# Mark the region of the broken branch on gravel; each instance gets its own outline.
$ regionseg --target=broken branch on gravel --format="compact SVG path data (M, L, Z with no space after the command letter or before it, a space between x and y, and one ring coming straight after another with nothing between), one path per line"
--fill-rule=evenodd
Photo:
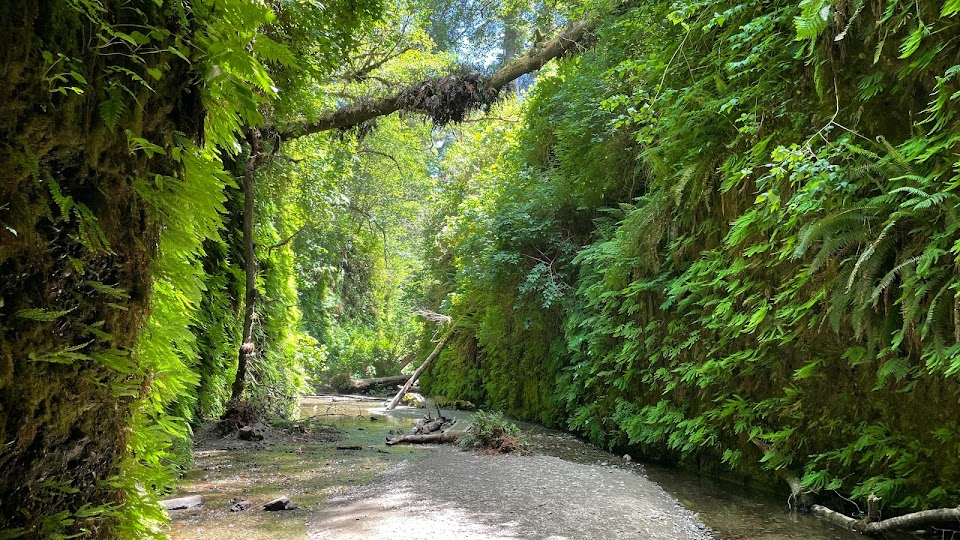
M455 432L453 433L433 433L421 435L402 435L391 439L389 438L385 441L388 446L399 444L420 444L443 443L450 443L455 442L464 434L461 432Z

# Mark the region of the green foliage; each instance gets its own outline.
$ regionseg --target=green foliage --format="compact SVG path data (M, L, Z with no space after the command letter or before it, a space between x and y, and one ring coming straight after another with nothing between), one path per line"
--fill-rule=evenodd
M956 257L960 240L956 209L958 129L950 105L957 99L953 9L934 2L711 2L647 3L600 27L600 45L541 79L525 103L525 123L494 149L466 137L461 151L477 185L449 193L447 212L436 224L431 253L444 254L431 268L435 303L451 305L461 324L461 346L447 351L424 381L429 391L568 426L606 447L630 445L652 457L728 467L772 482L776 469L801 473L811 489L836 489L859 499L875 492L891 507L918 508L954 504L959 496L955 441L940 437L957 425L946 409L960 397Z
M175 444L188 436L190 430L183 421L192 417L194 390L200 378L194 367L198 361L197 337L184 322L197 318L204 291L203 242L218 236L225 202L224 189L234 181L222 172L214 156L185 141L181 141L182 173L174 177L155 177L152 182L140 181L136 184L137 193L152 206L168 225L160 239L159 254L154 267L153 311L135 352L142 373L150 374L150 382L146 392L135 392L139 399L133 403L132 431L127 442L128 452L118 475L109 481L126 492L126 502L123 509L129 518L120 521L118 531L124 537L160 536L167 515L155 505L155 498L173 484L176 472L170 468L170 461L182 460L183 456L176 456Z
M467 430L464 435L459 438L458 443L462 449L481 450L500 453L510 453L525 454L530 452L530 445L521 431L515 424L509 421L499 412L487 412L479 410L473 415L471 425Z

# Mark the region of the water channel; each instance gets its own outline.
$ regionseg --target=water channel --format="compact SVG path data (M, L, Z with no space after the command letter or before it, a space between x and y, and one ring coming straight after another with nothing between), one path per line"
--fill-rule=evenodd
M866 538L858 533L847 531L809 515L790 511L786 501L787 495L758 491L736 483L714 479L652 463L637 463L601 450L571 434L524 422L516 422L531 438L536 452L579 463L627 469L655 481L690 510L697 513L703 522L710 527L718 540L862 540ZM400 408L388 414L411 418L424 416L424 409ZM920 536L904 533L886 535L887 540L918 540ZM472 413L444 410L442 414L467 421Z

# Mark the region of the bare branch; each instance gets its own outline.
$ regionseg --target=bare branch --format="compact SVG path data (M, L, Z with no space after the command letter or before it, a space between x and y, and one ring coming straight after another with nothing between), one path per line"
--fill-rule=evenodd
M404 171L400 163L397 158L390 154L367 148L363 148L356 150L360 153L364 153L384 157L392 160L401 176L404 176Z

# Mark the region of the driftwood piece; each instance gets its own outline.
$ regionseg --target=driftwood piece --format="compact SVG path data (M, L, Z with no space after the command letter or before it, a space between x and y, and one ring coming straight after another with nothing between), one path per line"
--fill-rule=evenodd
M866 535L874 536L897 530L911 530L936 525L952 524L954 526L960 525L960 507L935 509L916 512L896 517L880 520L879 498L871 494L867 499L867 516L862 519L856 519L822 505L810 503L809 510L815 516L840 527ZM800 479L781 469L780 474L789 485L791 489L791 501L805 499L810 502L809 493L803 491ZM766 452L771 451L768 445L754 439L754 443Z
M351 389L356 392L363 393L368 392L372 389L379 386L384 387L393 387L397 385L406 383L412 375L406 374L382 377L363 379L356 379L351 381Z
M421 424L416 426L413 430L413 434L428 434L440 430L442 426L449 420L443 417L438 417L440 418L430 420Z
M453 433L434 433L418 435L402 435L391 439L389 438L385 441L388 446L399 444L421 444L444 443L451 443L456 441L465 433L459 432Z
M254 503L251 501L243 499L234 499L234 504L229 508L230 512L240 512L245 511L252 507Z
M159 501L160 505L167 510L176 510L192 508L202 505L202 496L197 495L195 496L191 496Z
M387 407L387 411L395 409L397 405L403 397L431 363L436 359L453 336L455 327L452 324L437 344L435 348L425 360L421 366L414 372L410 378L390 402Z
M955 525L960 524L960 508L945 508L922 511L908 514L879 521L858 520L850 517L821 505L812 505L811 512L815 515L829 522L844 528L868 535L877 535L896 530L911 530L934 525L951 523Z

